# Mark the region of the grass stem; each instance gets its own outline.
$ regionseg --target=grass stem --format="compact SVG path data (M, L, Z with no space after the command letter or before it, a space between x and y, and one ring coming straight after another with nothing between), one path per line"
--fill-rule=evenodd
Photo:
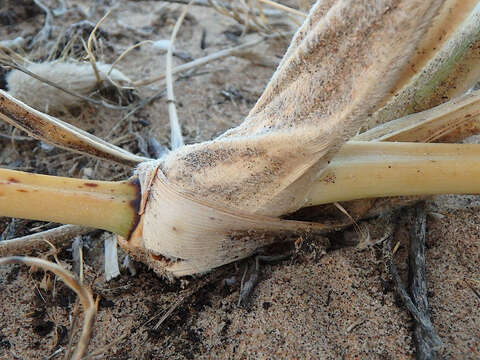
M86 180L34 174L0 168L0 215L5 216L80 225L107 230L127 237L132 229L136 225L137 217L136 203L139 196L139 190L136 184L130 181L115 182Z
M447 144L372 142L350 142L345 144L316 182L308 195L306 206L311 206L334 202L377 197L419 195L450 194L480 194L480 183L476 180L480 178L480 144Z

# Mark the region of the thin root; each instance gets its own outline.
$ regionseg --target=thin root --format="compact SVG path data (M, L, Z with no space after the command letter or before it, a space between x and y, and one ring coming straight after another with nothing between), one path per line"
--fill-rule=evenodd
M255 269L246 282L244 282L248 268L247 266L242 278L241 285L240 294L237 306L246 306L250 297L252 293L259 281L260 271L260 261L265 262L274 262L284 260L291 256L293 253L289 253L285 254L268 256L266 255L257 255L255 258Z
M439 349L442 345L442 341L435 331L435 330L429 316L423 310L419 309L410 296L405 288L393 259L393 254L392 245L394 237L392 233L384 243L384 257L387 270L394 282L396 291L401 298L405 306L408 310L417 324L417 326L421 328L433 349ZM394 221L398 223L398 214L394 214Z

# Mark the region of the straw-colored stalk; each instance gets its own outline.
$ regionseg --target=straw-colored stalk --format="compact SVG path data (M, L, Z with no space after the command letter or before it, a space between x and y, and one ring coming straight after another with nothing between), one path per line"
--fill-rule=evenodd
M311 189L307 197L306 206L312 206L327 203L375 197L419 195L454 194L480 194L480 165L478 160L480 153L480 144L430 144L375 142L348 142L336 155L322 175Z
M5 169L0 169L0 214L7 216L43 220L69 224L83 225L110 231L124 236L128 236L132 228L136 226L137 210L138 204L135 202L139 195L139 186L133 181L111 182L76 179L33 174Z

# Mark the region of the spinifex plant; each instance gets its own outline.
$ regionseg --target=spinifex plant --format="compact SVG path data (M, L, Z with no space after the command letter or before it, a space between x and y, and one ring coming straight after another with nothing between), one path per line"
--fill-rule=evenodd
M250 255L260 247L279 241L286 234L299 231L328 231L346 224L316 223L284 220L279 218L304 207L339 201L399 195L425 195L443 193L480 193L480 187L476 180L480 174L480 145L428 144L424 142L458 140L476 131L480 108L480 94L472 93L433 108L448 99L460 95L473 86L480 72L476 50L479 46L480 23L475 1L407 0L366 1L342 0L338 1L318 1L295 36L279 67L260 99L242 124L211 141L181 147L156 160L138 157L29 107L5 93L0 94L0 117L36 137L62 147L106 159L137 166L131 179L121 182L86 181L0 170L0 215L86 225L118 233L120 245L128 252L160 273L178 276L202 272ZM358 136L359 130L377 126Z

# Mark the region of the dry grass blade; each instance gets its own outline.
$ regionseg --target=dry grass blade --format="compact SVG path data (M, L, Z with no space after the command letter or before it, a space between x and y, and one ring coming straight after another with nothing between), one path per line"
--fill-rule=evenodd
M176 110L175 99L173 90L172 65L173 48L176 36L187 13L193 2L192 0L183 10L176 23L173 30L169 44L166 60L166 77L167 99L168 109L171 131L171 136L170 140L172 150L176 149L184 145L183 137Z
M0 90L0 118L10 124L26 132L37 139L51 143L56 146L83 154L114 161L124 164L132 166L149 159L132 154L127 151L115 146L71 125L60 120L40 112L17 100L4 91Z
M60 246L69 241L76 236L87 234L95 230L87 227L75 225L64 225L59 227L34 234L21 237L0 242L0 256L24 255L34 251L43 251L49 248L49 244L56 246Z
M162 316L157 322L153 328L156 330L160 328L160 326L164 323L166 319L168 319L171 314L177 309L179 305L183 303L185 299L189 294L182 296L177 299Z
M272 39L276 39L284 37L288 37L292 35L292 33L279 33L281 34L267 35L260 39L251 41L237 46L222 50L212 54L205 56L184 64L180 65L176 67L171 70L171 74L173 75L202 66L213 61L221 59L235 54L236 53L259 44L267 40ZM133 86L145 86L165 79L166 75L162 74L148 79L139 80L133 83Z
M223 6L215 0L209 0L210 6L216 11L222 15L228 17L232 18L240 24L244 26L242 34L245 34L248 28L249 28L256 32L265 33L271 33L272 31L268 24L261 21L257 21L256 17L251 15L256 11L252 11L252 6L246 5L243 0L239 1L241 6L238 6L237 3L233 2L232 6L227 8Z
M80 284L77 280L74 275L62 267L54 263L42 259L27 257L8 257L6 258L0 258L0 265L19 263L35 267L39 267L45 270L50 271L61 278L69 288L71 288L78 296L85 312L83 325L81 335L74 353L71 360L80 360L86 352L91 335L97 311L97 305L93 298L91 291L85 286Z
M258 17L262 12L264 16L273 17L277 17L277 18L285 16L285 12L276 10L264 9L255 10L253 14ZM193 4L194 6L211 7L210 1L206 0L194 0ZM233 5L229 2L216 2L220 8L224 8L229 10L233 10ZM187 0L161 0L161 1L169 3L175 3L187 5L190 2ZM139 0L130 0L133 1L141 1Z
M97 84L100 85L101 81L101 80L98 69L96 65L96 60L92 50L92 46L95 38L95 34L98 29L100 26L111 13L114 9L110 9L98 22L93 29L90 34L86 44L85 49L86 50L88 55L88 59L91 65L95 75L97 79Z
M308 15L298 10L294 9L282 4L269 0L260 0L258 1L273 7L291 14L303 17L305 17Z
M29 63L28 59L22 56L12 49L8 47L3 45L1 41L0 44L0 62L4 65L9 66L12 64L25 63Z
M418 142L456 142L480 132L480 91L476 91L471 93L460 96L450 101L428 110L403 117L386 123L376 127L357 136L352 139L354 141L395 141Z
M248 11L245 11L244 25L244 27L240 36L242 37L246 35L249 29L250 15L250 11L246 10ZM239 0L240 3L244 8L248 9L249 7L245 2L244 0ZM250 3L249 5L251 5Z
M109 71L108 70L107 76L109 76L117 64L119 62L128 54L133 50L145 44L150 44L154 42L150 40L144 40L132 45L122 52L112 64Z

